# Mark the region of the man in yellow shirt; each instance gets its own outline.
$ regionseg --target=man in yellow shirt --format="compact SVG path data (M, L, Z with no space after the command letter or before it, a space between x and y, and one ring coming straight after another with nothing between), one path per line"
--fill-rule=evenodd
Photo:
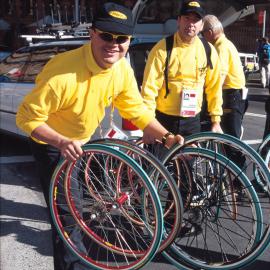
M232 42L226 38L222 25L216 16L212 15L208 15L203 18L204 27L202 32L205 38L214 45L219 55L221 64L221 70L223 101L223 114L221 122L222 130L226 133L239 138L241 137L241 129L243 116L247 106L247 100L242 98L247 90L245 87L245 77L240 57L236 48ZM243 166L244 159L237 153L232 153L231 157L239 166Z
M33 154L36 160L45 199L48 205L50 178L61 155L72 162L83 154L81 146L89 140L103 118L105 113L105 108L113 104L119 111L122 117L130 120L144 132L144 139L147 143L152 142L156 139L162 141L168 148L175 143L183 141L181 136L170 134L154 117L146 107L138 90L133 71L124 57L128 49L133 29L132 14L130 10L120 5L108 2L98 11L94 19L92 28L90 32L91 38L90 43L85 45L80 48L60 54L47 63L43 70L36 78L36 85L32 92L27 95L19 107L16 120L18 126L31 137L30 142ZM54 257L55 270L80 270L85 268L71 253L68 249L64 247L52 223L53 235ZM82 242L79 235L77 235L78 242Z
M220 65L218 56L216 51L212 45L208 44L211 51L210 59L212 64L212 68L208 64L208 60L206 50L203 43L197 35L201 31L203 26L202 19L205 13L199 1L189 1L183 3L177 22L178 26L178 30L173 36L173 44L168 63L168 77L164 72L168 58L166 47L166 39L163 39L155 45L149 54L144 73L144 77L142 87L142 93L145 103L161 124L172 133L180 134L184 137L201 131L200 114L203 98L203 93L206 93L208 104L208 109L211 119L211 130L215 132L222 132L220 125L220 121L222 113L222 96L220 76ZM202 233L201 227L187 222L181 230L181 236L185 236ZM154 151L159 151L159 155L162 156L163 152L158 145L149 148ZM181 194L185 199L186 191L182 188Z
M202 30L203 24L202 19L205 13L199 1L188 1L183 4L177 21L178 25L178 30L173 37L173 45L168 66L168 84L169 94L166 90L166 82L164 72L167 57L166 48L166 41L164 38L156 44L149 54L144 73L144 78L142 86L142 94L146 104L157 118L159 122L170 131L185 136L195 133L200 132L201 128L200 121L200 112L202 107L203 93L205 91L208 104L208 111L210 115L212 124L211 130L215 132L222 132L220 125L220 121L222 113L222 96L220 74L220 65L217 53L213 46L209 44L211 51L211 61L214 68L209 67L205 48L201 40L197 35Z

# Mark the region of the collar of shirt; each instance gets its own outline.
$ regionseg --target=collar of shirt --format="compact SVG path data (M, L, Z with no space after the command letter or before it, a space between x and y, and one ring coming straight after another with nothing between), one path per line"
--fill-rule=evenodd
M226 39L226 38L225 34L222 34L216 41L214 44L215 48L217 45L218 47L220 43L225 39Z
M198 36L197 36L193 39L191 43L185 42L181 39L179 32L177 32L176 37L176 42L177 46L182 47L188 47L195 43L198 38Z
M111 72L113 67L106 69L102 69L96 62L93 55L91 46L91 42L87 43L89 44L84 45L84 54L87 67L89 71L92 75L103 74Z

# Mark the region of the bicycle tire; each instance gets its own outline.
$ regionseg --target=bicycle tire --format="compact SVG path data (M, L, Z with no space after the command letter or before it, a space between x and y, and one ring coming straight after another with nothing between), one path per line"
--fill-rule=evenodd
M94 199L89 195L86 185L82 185L84 176L84 172L77 172L76 165L80 170L85 164L84 156L77 161L68 164L67 168L67 161L61 161L58 165L53 176L50 188L50 207L52 218L58 232L64 243L71 251L76 256L86 265L98 269L138 269L150 261L158 250L162 238L163 230L162 208L154 186L148 177L135 161L123 153L105 145L92 144L83 147L85 154L97 154L101 161L103 156L113 156L131 167L137 174L142 184L149 194L152 204L151 203L153 218L156 222L154 228L145 223L145 228L136 227L124 218L121 212L121 207L128 207L128 200L126 194L119 194L119 197L112 197L110 191L106 195L111 197L111 207L110 209L105 205ZM79 231L80 239L74 239L73 236L74 231ZM78 187L82 188L84 192L80 193ZM124 239L127 235L132 239ZM68 217L69 223L65 224ZM129 225L128 229L124 227ZM143 207L139 205L138 208Z
M242 214L243 206L239 204L238 206L241 210L237 220L231 218L231 216L226 213L231 210L226 210L227 202L223 205L219 203L212 205L218 209L206 212L202 212L201 216L204 217L203 222L204 228L201 235L191 238L183 236L178 240L176 239L174 243L165 253L166 258L172 257L170 261L178 267L183 266L188 266L194 269L238 269L250 263L261 254L262 249L266 248L264 243L260 242L263 226L262 219L262 214L258 197L248 178L240 171L238 167L223 156L210 150L201 148L185 148L178 151L173 150L164 158L163 163L165 166L172 159L178 155L197 156L206 158L209 160L223 166L241 182L246 197L250 203L250 208L244 210L245 216ZM209 201L207 190L204 195L205 199L202 201L203 205L191 208L192 212L196 209L201 211L207 202L207 207L216 201ZM220 216L219 226L221 229L217 229L217 234L210 225L218 221ZM251 232L247 233L245 228L246 222L250 223L249 228ZM236 249L235 243L241 243L241 250ZM207 235L207 229L212 229L213 235ZM222 202L223 193L217 193L222 195L221 197L215 196ZM211 245L208 245L208 241L212 240ZM252 235L250 239L245 236ZM226 235L231 233L230 238ZM266 237L269 239L269 232ZM225 245L221 247L221 242ZM220 178L221 183L223 178ZM247 203L245 198L244 203ZM224 217L228 218L225 221ZM240 228L242 233L240 235Z
M262 158L265 161L266 165L270 171L270 134L267 136L266 136L260 145L258 149L258 153ZM253 167L254 175L254 176L259 183L261 182L261 178L262 178L261 174L256 166Z
M255 183L250 175L250 180L253 181L254 185L259 184L264 189L267 194L270 194L270 172L261 156L252 148L237 138L227 134L223 134L210 132L203 132L188 136L185 140L185 145L191 144L197 142L214 141L217 143L226 145L236 149L243 153L248 160L249 164L245 165L243 168L247 170L248 165L256 166L262 175L262 179L261 183ZM177 149L178 145L174 148Z
M159 249L159 253L172 243L177 234L179 233L182 221L182 217L183 207L181 196L179 191L173 179L169 173L159 160L153 156L150 152L129 141L122 140L116 139L99 139L90 143L97 143L109 145L113 146L120 150L125 152L129 156L136 160L146 171L149 177L153 182L157 190L163 208L164 230L164 234L162 242ZM172 198L172 203L168 205L167 199ZM144 209L145 213L148 210ZM133 183L130 184L134 187ZM144 202L144 207L146 204Z

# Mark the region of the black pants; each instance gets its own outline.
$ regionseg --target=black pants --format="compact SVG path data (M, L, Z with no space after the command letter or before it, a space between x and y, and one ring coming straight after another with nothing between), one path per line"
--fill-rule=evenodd
M59 150L49 145L37 143L30 138L30 144L31 150L36 162L36 166L37 170L40 180L41 185L47 206L49 206L49 190L51 178L58 162L60 158L60 154ZM50 213L49 213L52 230L53 255L54 259L54 270L85 270L90 268L85 266L84 266L72 252L66 247L61 239L58 234L51 217ZM78 239L78 243L81 240L78 232L74 230L74 238Z
M201 132L200 122L200 118L199 114L194 117L190 117L186 118L182 117L168 115L156 110L156 119L169 131L175 134L179 134L183 136L183 137L197 133Z
M197 133L201 132L200 116L199 114L194 117L190 117L186 118L182 117L168 115L156 110L156 119L169 131L175 134L179 134L184 137ZM160 158L161 159L166 154L167 150L165 149L159 149L157 155L156 150L151 150L155 152L155 156ZM183 200L184 205L186 202L188 191L186 188L181 188L180 191ZM187 187L187 182L186 176L183 172L186 170L182 169L180 171L181 175L181 179L183 186L183 187ZM166 208L169 207L167 204L170 204L173 198L172 197L170 193L167 199L167 201ZM173 172L169 172L173 175L174 174L179 176L178 173L171 171ZM173 224L173 220L167 220L165 221ZM192 161L191 161L188 165L192 164ZM154 146L157 147L163 147L161 146ZM191 166L190 169L191 171Z
M223 91L223 114L221 118L221 126L224 133L231 135L239 139L241 135L241 128L244 114L247 108L248 104L248 100L242 100L242 90L236 89L227 89ZM241 168L243 168L245 162L245 158L239 152L229 148L227 151L227 156L236 164Z

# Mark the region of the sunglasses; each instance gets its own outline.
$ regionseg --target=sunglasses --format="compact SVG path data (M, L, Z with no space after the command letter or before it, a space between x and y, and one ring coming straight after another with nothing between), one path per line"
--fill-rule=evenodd
M96 29L95 28L96 33L97 31L99 36L103 41L108 42L113 42L115 40L116 43L118 44L122 44L128 41L131 37L132 36L124 35L116 35L108 32L104 32L100 30Z

